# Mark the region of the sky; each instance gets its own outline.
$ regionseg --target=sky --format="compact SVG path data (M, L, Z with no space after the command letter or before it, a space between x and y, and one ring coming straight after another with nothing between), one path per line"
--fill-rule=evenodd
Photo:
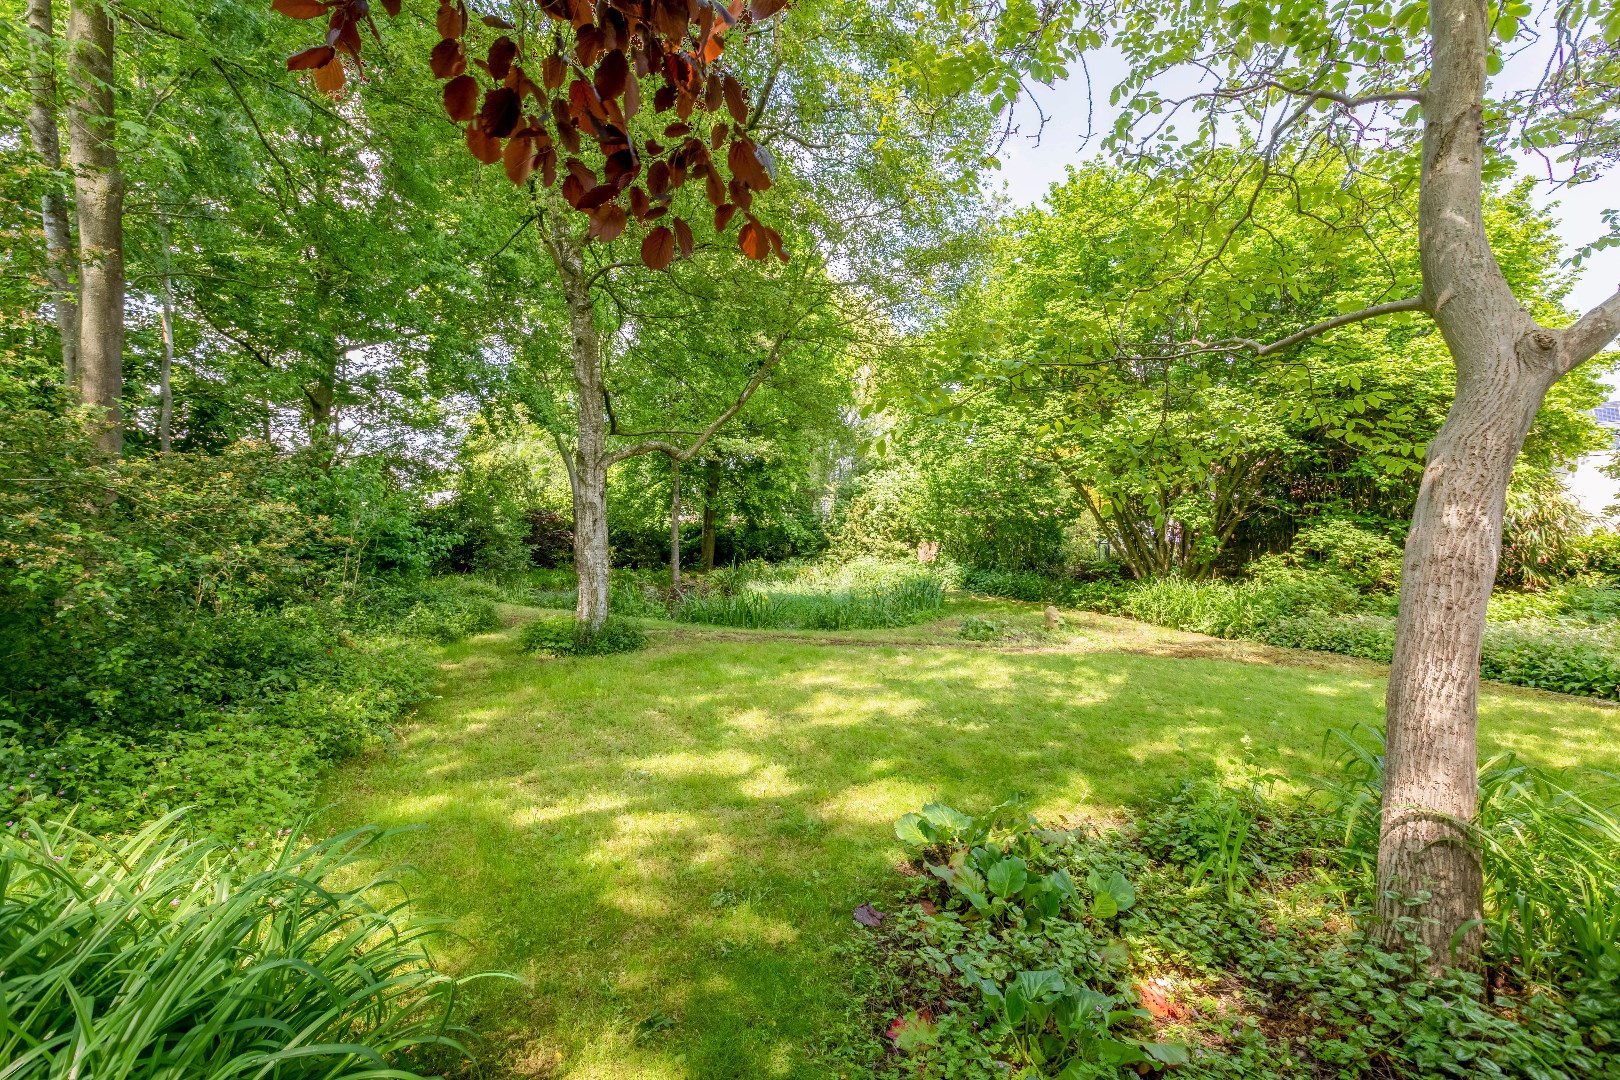
M1107 107L1108 91L1125 73L1123 58L1110 50L1102 50L1087 57L1095 95L1088 95L1086 83L1077 70L1068 81L1041 91L1036 99L1048 118L1038 140L1032 137L1039 125L1037 111L1027 102L1021 103L1017 121L1024 131L1011 137L1002 152L1001 189L1018 206L1038 202L1054 183L1064 179L1066 166L1098 156L1102 134L1110 128L1117 112ZM1611 174L1591 183L1553 190L1543 182L1536 197L1542 207L1555 203L1566 255L1605 233L1600 211L1620 204L1620 175ZM1620 287L1620 248L1609 248L1590 257L1566 302L1577 313L1589 310ZM1529 84L1540 71L1539 58L1531 50L1508 63L1495 85ZM1087 142L1088 112L1093 137Z

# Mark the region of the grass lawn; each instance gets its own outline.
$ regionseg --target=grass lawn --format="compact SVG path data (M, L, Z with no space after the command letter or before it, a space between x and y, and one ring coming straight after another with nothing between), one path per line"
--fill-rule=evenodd
M1036 638L1037 608L967 601L952 604L947 621L912 630L815 635L673 627L656 631L652 649L628 656L560 661L521 655L509 630L443 649L444 695L425 706L397 749L340 771L329 784L327 824L424 825L393 843L390 855L417 868L406 880L428 910L458 916L461 937L445 957L453 969L506 968L525 982L481 984L472 1023L490 1036L481 1053L487 1075L571 1078L690 1078L859 1077L884 1019L860 1011L861 967L850 951L853 906L892 890L901 853L890 823L933 798L974 810L1021 791L1045 818L1105 814L1162 791L1190 773L1278 774L1301 786L1321 767L1324 732L1382 719L1383 676L1377 666L1242 646L1081 614L1049 641ZM1483 752L1511 749L1536 763L1620 769L1620 710L1582 699L1490 686L1480 696ZM975 647L954 638L954 625L968 612L1009 619L1032 631L1022 645Z

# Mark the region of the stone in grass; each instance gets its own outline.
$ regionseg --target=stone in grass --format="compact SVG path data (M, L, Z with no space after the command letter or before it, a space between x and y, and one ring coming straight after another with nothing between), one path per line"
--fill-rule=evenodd
M1064 623L1063 617L1057 608L1052 605L1047 605L1044 610L1045 623L1047 630L1055 630L1061 627Z

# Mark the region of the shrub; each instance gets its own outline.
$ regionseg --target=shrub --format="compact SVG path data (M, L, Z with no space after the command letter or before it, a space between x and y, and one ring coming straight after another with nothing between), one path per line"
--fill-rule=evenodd
M958 635L964 639L976 641L991 641L1004 637L1008 628L1005 623L977 616L969 616L963 620L958 629Z
M1262 560L1252 579L1237 582L1191 581L1173 576L1146 582L1131 590L1121 605L1125 613L1159 625L1228 638L1255 637L1263 628L1287 619L1310 615L1354 613L1365 609L1368 601L1337 575L1293 568L1274 560Z
M393 897L394 883L362 869L386 834L367 828L312 842L296 830L272 851L236 860L216 841L185 838L171 814L114 846L70 827L24 821L0 834L0 999L6 1004L6 1022L0 1025L0 1052L8 1077L187 1078L417 1076L410 1063L414 1051L464 1052L453 1018L458 989L468 981L439 974L426 947L447 922L415 915Z
M1386 590L1398 584L1403 550L1384 536L1348 521L1335 519L1320 522L1299 531L1288 554L1295 564L1317 568L1333 574L1361 591Z
M772 568L752 563L713 572L700 590L685 595L673 610L675 619L686 622L754 628L841 630L905 626L937 616L943 607L945 591L955 583L956 575L952 566L862 559L846 563L784 564Z
M594 633L573 618L546 616L529 623L519 632L519 646L525 650L555 656L600 656L634 651L645 647L649 641L646 632L637 624L612 615Z

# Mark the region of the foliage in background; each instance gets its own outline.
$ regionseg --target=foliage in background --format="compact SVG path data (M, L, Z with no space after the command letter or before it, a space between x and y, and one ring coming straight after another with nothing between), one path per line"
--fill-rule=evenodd
M781 565L747 564L711 573L700 588L683 596L674 604L672 615L677 621L752 628L840 630L905 626L937 616L943 607L945 591L954 583L954 568L937 564L889 562L869 558L843 563Z
M295 828L260 851L235 856L216 841L187 838L171 813L121 841L107 842L67 825L23 820L0 832L0 998L6 1005L0 1048L8 1076L26 1080L73 1076L126 1080L184 1075L202 1080L253 1075L305 1078L417 1077L417 1058L438 1062L467 1056L456 1014L460 988L477 976L454 979L437 971L427 945L447 929L447 920L419 916L397 897L397 884L368 865L387 833L359 828L320 841Z

